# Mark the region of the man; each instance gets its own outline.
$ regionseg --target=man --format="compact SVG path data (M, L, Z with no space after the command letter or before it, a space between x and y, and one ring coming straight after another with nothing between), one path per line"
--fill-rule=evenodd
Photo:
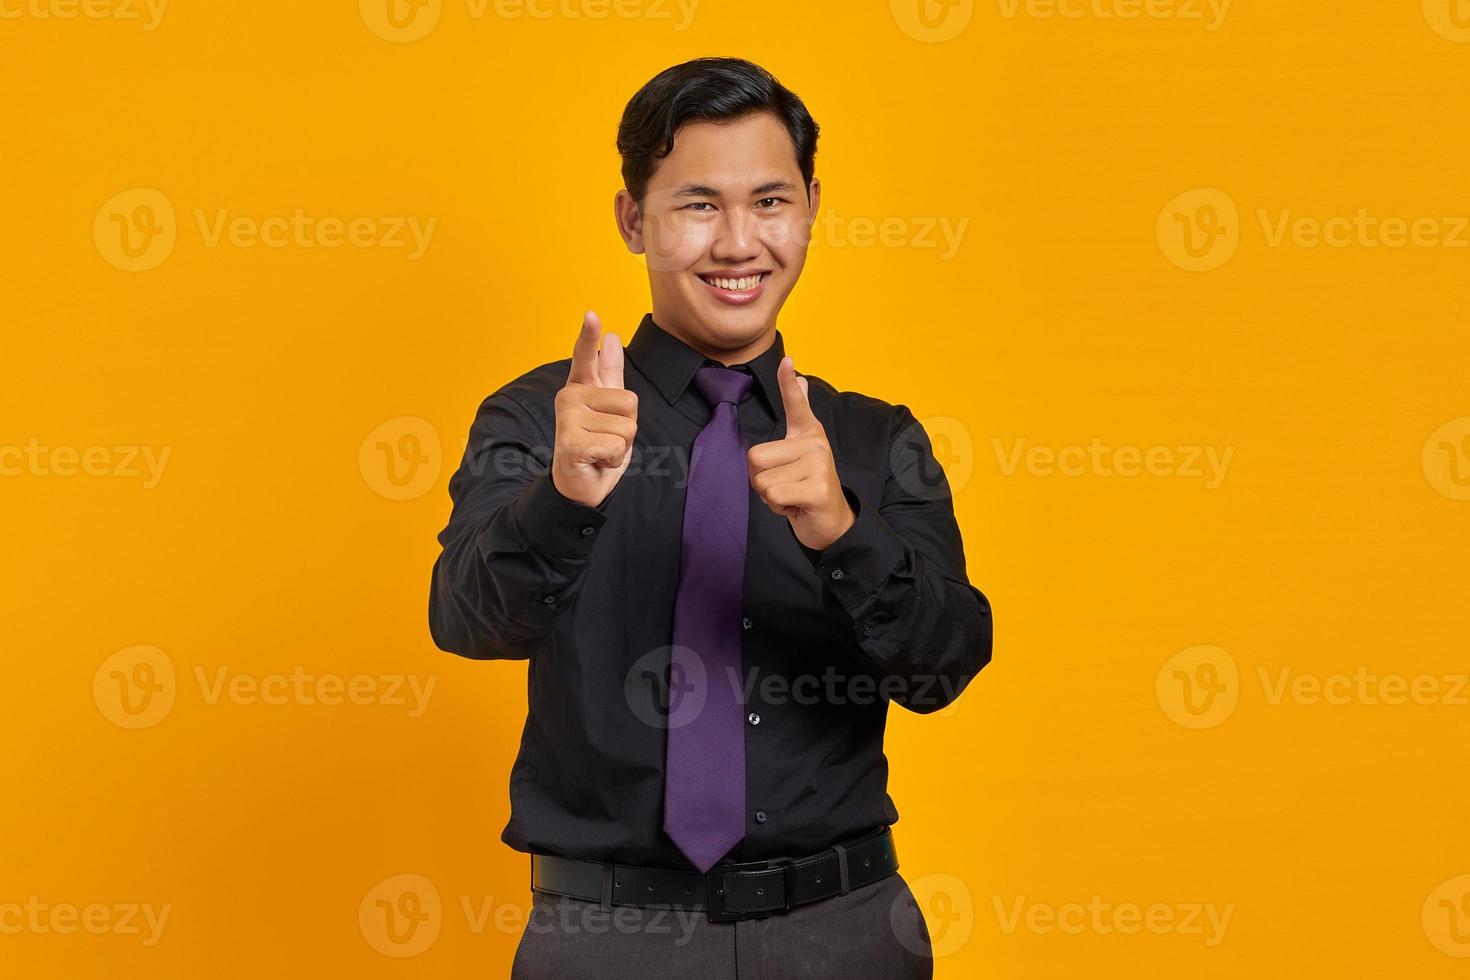
M617 136L625 187L614 198L618 228L629 250L646 256L653 305L625 347L588 312L569 359L541 365L505 385L482 402L450 491L453 507L433 574L429 614L435 643L467 658L528 660L529 710L511 780L511 814L501 840L532 855L533 910L515 958L512 977L931 977L928 929L897 864L882 742L888 702L927 714L952 701L991 657L989 602L970 584L946 482L926 436L908 409L795 374L776 317L802 271L821 187L813 175L818 129L801 100L753 63L724 58L697 60L662 71L629 101Z

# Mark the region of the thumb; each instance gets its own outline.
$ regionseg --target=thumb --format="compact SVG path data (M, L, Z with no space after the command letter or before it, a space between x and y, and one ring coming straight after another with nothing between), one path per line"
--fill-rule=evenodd
M789 355L784 357L778 366L777 376L786 417L786 428L787 436L803 433L819 425L809 404L807 379L796 377L793 360Z

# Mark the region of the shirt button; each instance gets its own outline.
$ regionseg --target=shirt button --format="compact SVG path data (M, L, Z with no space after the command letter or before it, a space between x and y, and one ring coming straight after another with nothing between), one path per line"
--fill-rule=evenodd
M757 823L764 824L767 820L767 814L762 810L757 810L754 815Z
M748 616L742 618L741 625L744 630L751 630L753 627L753 620Z
M555 601L555 596L551 594L548 594L543 597L543 602L546 604L553 604Z
M748 716L748 722L753 726L758 725L761 720L759 713L751 712Z
M580 529L580 533L584 536L587 536L593 534L595 530L593 526L587 525L589 526L584 526Z
M871 625L866 625L863 627L862 634L863 636L868 637L873 634L873 629Z
M839 568L840 569L834 569L829 576L834 580L839 580L843 578L844 574L843 570Z

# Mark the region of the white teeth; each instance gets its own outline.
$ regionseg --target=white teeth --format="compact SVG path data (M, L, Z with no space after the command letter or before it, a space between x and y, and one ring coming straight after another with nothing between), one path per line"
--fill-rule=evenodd
M756 287L763 280L764 274L755 276L743 277L738 279L705 277L707 281L720 288L732 291L747 291Z

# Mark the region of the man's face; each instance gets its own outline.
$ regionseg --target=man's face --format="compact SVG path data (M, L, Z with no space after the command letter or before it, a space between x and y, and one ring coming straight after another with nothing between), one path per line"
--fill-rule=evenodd
M813 179L808 198L789 133L772 113L759 113L734 121L689 123L676 132L673 151L660 162L648 186L642 208L637 210L626 191L620 193L616 204L621 228L631 250L647 256L655 319L661 324L712 349L735 351L761 338L772 328L803 267L820 188Z

